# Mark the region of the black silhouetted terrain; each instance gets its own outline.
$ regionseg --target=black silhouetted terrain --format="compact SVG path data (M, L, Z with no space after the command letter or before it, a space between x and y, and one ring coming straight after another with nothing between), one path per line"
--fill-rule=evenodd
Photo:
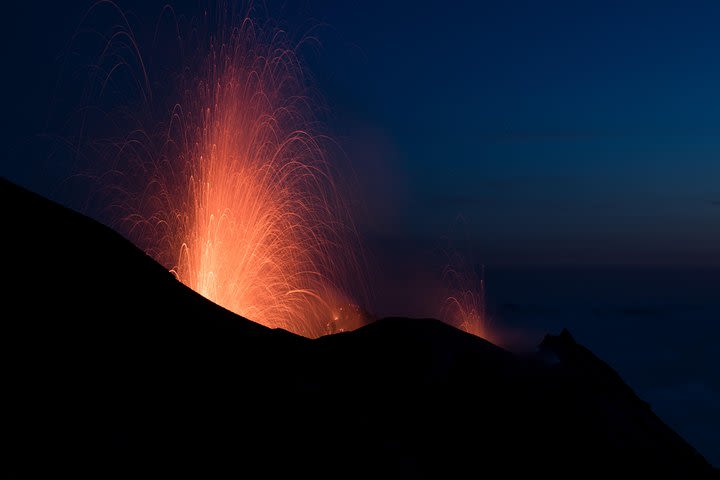
M658 418L611 369L566 333L547 337L533 356L519 356L433 320L385 319L358 330L311 340L263 327L225 311L179 283L173 276L109 228L2 181L3 318L5 471L15 478L260 478L283 475L292 478L464 477L495 478L525 474L583 478L603 471L621 479L630 474L684 478L716 475L704 459Z

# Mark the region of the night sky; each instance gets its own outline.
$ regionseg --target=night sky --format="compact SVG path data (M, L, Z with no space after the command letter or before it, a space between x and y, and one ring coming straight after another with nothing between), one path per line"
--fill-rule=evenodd
M720 6L715 2L633 2L474 2L452 7L433 2L268 2L268 10L296 37L313 36L322 46L303 49L316 86L331 110L327 120L332 135L340 141L357 174L367 215L357 215L366 234L386 243L390 238L431 244L459 229L485 265L720 265L720 39ZM91 1L61 7L48 2L47 15L37 18L37 5L11 7L2 47L9 75L5 75L6 146L20 157L27 138L47 128L48 108L60 95L54 89L70 39ZM52 187L38 184L38 169L28 159L4 163L3 174L40 191ZM120 2L140 30L155 25L162 2ZM179 13L193 14L195 2L173 2Z
M259 2L296 38L306 38L300 52L325 106L325 127L342 148L355 176L356 221L368 248L373 280L386 297L378 300L379 313L425 314L417 300L419 282L441 268L435 257L437 250L456 245L472 264L487 266L487 298L499 324L537 334L568 325L580 340L610 362L667 421L718 466L720 457L710 451L719 430L720 379L717 373L720 305L720 120L720 3L714 1L480 2L394 1L380 2L305 0L298 2ZM75 206L79 199L63 197L57 185L73 173L71 165L47 160L57 151L57 136L73 96L57 87L60 78L73 78L63 67L73 33L92 2L34 2L4 7L3 50L3 176L61 202ZM151 31L165 2L117 1L138 31ZM195 1L173 1L178 14L195 13ZM642 267L660 273L623 274L628 267Z
M393 191L398 211L373 210L378 233L431 237L450 230L456 217L461 214L467 234L483 253L483 263L570 264L720 265L720 32L720 6L715 2L673 2L603 2L484 2L467 2L466 7L445 7L437 2L326 2L311 8L336 31L324 44L329 63L321 73L323 86L351 140L350 155L357 166L369 160L381 172L386 168L393 172L390 185L380 182L381 195Z

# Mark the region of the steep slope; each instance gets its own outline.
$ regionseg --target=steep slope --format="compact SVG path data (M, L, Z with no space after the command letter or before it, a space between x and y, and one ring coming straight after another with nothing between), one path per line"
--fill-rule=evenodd
M437 478L552 473L557 476L585 476L599 472L703 478L716 475L702 457L656 417L612 369L565 333L545 338L537 355L519 356L434 320L384 319L356 331L309 340L282 331L267 329L218 307L180 284L165 270L110 229L4 181L1 186L5 285L3 297L3 349L6 358L4 422L9 447L7 469L16 479L68 475L91 478L212 478L220 476L302 476L342 478L392 477Z

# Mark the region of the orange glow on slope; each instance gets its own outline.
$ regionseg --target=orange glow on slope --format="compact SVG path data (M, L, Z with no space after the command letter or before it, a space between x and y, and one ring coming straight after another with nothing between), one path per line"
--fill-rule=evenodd
M473 335L492 341L488 315L485 308L484 283L482 276L472 272L467 267L463 259L459 254L455 254L450 259L449 263L443 271L443 282L450 293L445 299L440 318L445 322Z

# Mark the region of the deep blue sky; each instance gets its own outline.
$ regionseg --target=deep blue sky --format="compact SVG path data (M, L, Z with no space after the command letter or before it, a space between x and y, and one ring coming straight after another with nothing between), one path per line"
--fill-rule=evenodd
M473 260L486 264L596 265L619 264L666 265L720 265L720 30L720 5L716 2L611 2L460 2L456 4L416 1L379 2L306 0L298 2L266 2L271 13L296 36L306 34L316 37L323 46L303 50L316 84L331 111L327 122L356 170L366 213L357 216L369 242L432 245L456 231L471 245ZM2 174L42 192L53 174L41 172L25 158L28 138L45 128L48 106L58 100L52 90L61 72L59 58L90 1L68 6L49 3L39 19L37 3L8 8L3 43L5 69L14 73L3 78L7 119L13 119L5 134L11 160L4 163ZM154 25L163 2L120 2L136 24ZM173 2L179 11L193 12L194 1Z
M379 234L433 237L452 230L458 214L484 263L597 264L720 264L720 29L720 4L714 2L465 2L461 5L414 2L313 2L310 10L332 27L320 56L323 89L351 140L349 153L355 165L372 164L379 194L395 196L392 210L376 204L373 217ZM393 175L383 179L384 167Z

